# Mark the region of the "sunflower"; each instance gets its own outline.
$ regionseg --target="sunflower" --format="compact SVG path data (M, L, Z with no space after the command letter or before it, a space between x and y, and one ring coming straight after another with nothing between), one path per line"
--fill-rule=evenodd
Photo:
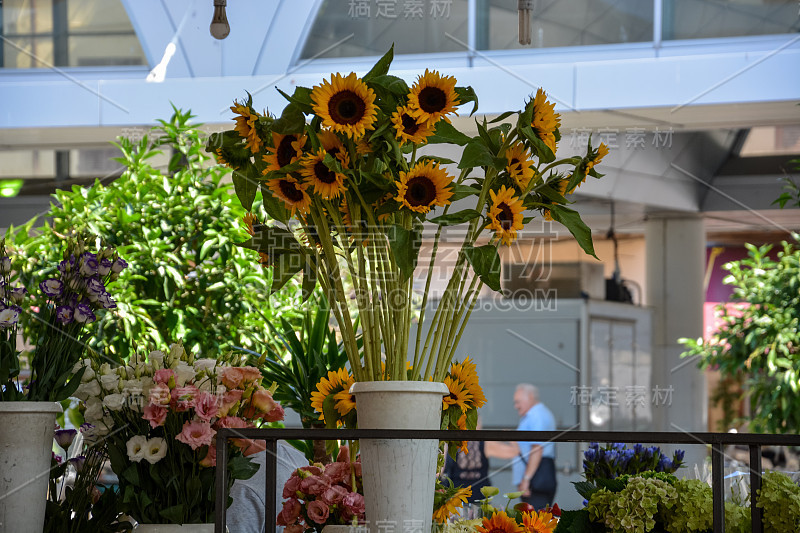
M463 383L458 380L454 379L449 376L446 376L444 382L449 390L449 394L443 397L442 407L444 411L453 405L458 405L465 413L469 408L468 404L472 400L472 396L466 389Z
M354 73L350 73L347 77L343 77L339 74L332 74L330 83L325 79L321 85L316 86L312 89L311 96L314 111L322 120L323 126L336 132L344 134L354 139L364 135L365 131L371 128L376 118L375 93Z
M466 390L472 397L472 403L475 408L480 408L487 402L480 385L475 363L467 357L462 363L452 363L450 373L453 378L458 380L463 383Z
M517 523L514 519L510 517L504 512L497 512L492 515L492 518L484 517L481 525L476 527L476 531L480 533L525 533L523 527Z
M317 391L311 392L311 405L316 411L320 413L319 420L324 421L324 417L323 406L326 398L331 395L336 396L339 392L348 391L353 382L353 378L349 374L345 368L339 368L341 369L329 371L326 377L321 378L317 385ZM342 413L339 407L339 401L336 404L337 411L343 416L347 413Z
M365 136L358 139L356 143L356 155L366 155L372 153L372 148L367 138Z
M472 495L471 485L466 487L458 487L456 491L433 512L433 520L438 523L443 523L451 516L455 514Z
M227 166L231 166L230 165L226 160L222 150L222 148L217 148L215 151L215 158L218 164Z
M558 178L554 179L551 183L552 188L564 197L567 193L567 187L569 183L570 177L566 178Z
M585 168L585 172L588 174L591 169L597 164L599 164L606 155L608 155L609 151L608 147L602 142L597 149L593 153L589 159L586 163ZM585 182L585 176L584 179Z
M525 146L522 142L518 142L507 150L505 156L508 162L506 169L510 176L514 179L521 191L527 188L535 173L532 167L533 162L530 158L529 154Z
M449 113L454 113L456 108L459 104L459 98L455 91L456 79L451 76L442 76L436 71L430 71L426 69L424 75L420 75L411 89L408 99L408 106L410 113L419 120L432 124Z
M510 245L517 237L517 230L523 229L523 203L521 198L513 197L514 189L506 188L503 184L497 194L490 190L492 204L489 210L488 215L491 221L489 227L494 230L496 235L501 238L503 244Z
M560 126L560 114L554 112L555 103L548 102L544 91L539 87L532 103L533 106L532 127L537 137L544 142L547 147L555 154L556 150L556 143L555 132Z
M294 134L284 135L273 132L273 147L267 147L266 150L271 154L263 156L263 161L267 163L267 168L262 172L266 174L272 171L276 171L300 159L303 154L303 150L306 140L305 136Z
M262 142L256 130L255 124L260 116L246 104L234 101L234 105L229 108L237 115L235 119L236 124L234 130L238 132L241 137L246 140L246 144L249 150L253 153L257 153L261 148Z
M306 191L308 184L301 183L294 177L289 175L285 175L278 178L272 179L267 182L268 187L276 197L282 200L292 216L297 212L301 215L306 214L309 210L311 203L311 199Z
M536 511L522 513L522 522L526 533L552 533L555 529L558 523L558 522L549 512L541 511L537 513Z
M333 131L327 130L321 130L317 135L321 145L324 150L340 161L341 165L344 167L349 167L349 155L341 140Z
M343 417L356 408L356 400L354 395L349 392L349 389L353 382L352 378L346 388L334 395L335 403L335 407L338 413Z
M338 197L340 193L344 190L344 183L345 175L330 169L325 165L324 160L327 152L321 148L314 154L309 154L302 159L302 167L299 173L306 178L308 183L312 184L316 193L322 198L327 200Z
M428 213L433 206L443 206L450 203L449 199L454 192L447 187L453 179L444 169L440 169L438 164L431 160L419 162L408 172L400 171L400 179L396 183L398 190L396 199L399 203L413 211L420 213Z
M401 144L408 142L419 144L424 144L427 137L433 133L433 127L432 123L413 117L408 106L399 107L392 115L391 119L395 127L396 133L396 137L400 140Z

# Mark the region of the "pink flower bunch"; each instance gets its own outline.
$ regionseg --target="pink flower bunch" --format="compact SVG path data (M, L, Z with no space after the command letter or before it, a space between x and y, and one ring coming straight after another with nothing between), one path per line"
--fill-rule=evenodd
M270 423L284 419L284 409L272 398L272 393L260 384L261 372L255 367L226 367L219 373L217 393L202 390L190 379L183 386L176 385L182 381L173 369L167 368L157 370L153 377L153 385L149 392L148 402L143 411L142 418L150 423L152 428L164 426L170 413L176 413L183 420L182 431L175 436L176 440L190 446L194 451L206 445L208 451L199 464L208 467L216 466L216 454L215 439L217 428L255 428L254 420L261 419ZM265 449L265 442L248 439L233 439L233 444L242 450L246 457Z
M297 469L287 481L283 490L283 496L286 500L277 518L277 525L286 527L285 533L303 533L307 528L321 531L324 526L330 524L351 524L355 518L360 524L365 522L365 508L361 475L361 462L357 461L352 463L347 460L347 454L340 453L337 461L324 466L314 465Z

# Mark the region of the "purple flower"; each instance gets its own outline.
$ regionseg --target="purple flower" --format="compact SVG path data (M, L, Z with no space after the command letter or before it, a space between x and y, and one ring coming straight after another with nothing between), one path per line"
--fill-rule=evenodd
M113 265L111 269L113 273L119 274L117 273L119 273L124 269L128 267L128 263L124 260L121 258L117 258Z
M75 259L74 255L67 259L64 260L59 263L58 268L59 272L63 275L71 271L74 267L75 263Z
M111 270L114 264L114 262L109 259L102 259L98 268L98 274L101 276L106 276Z
M77 430L73 429L60 429L55 432L55 439L58 445L66 452L72 443L74 439L77 434Z
M80 303L75 307L73 316L75 321L81 323L91 323L95 321L96 317L93 312L90 306L85 303Z
M27 293L27 289L23 287L19 287L10 290L10 296L11 300L15 303L20 303L24 297Z
M63 458L59 455L55 454L55 452L51 452L52 454L52 460L56 462L57 464L61 464L63 460Z
M16 324L21 313L22 309L17 306L12 306L4 309L0 310L0 329L6 328L10 328Z
M98 261L94 258L94 254L89 254L87 253L82 256L80 271L81 275L85 277L89 277L97 274L99 266Z
M92 429L94 429L95 425L88 423L83 423L79 428L81 433L84 433Z
M52 299L60 297L63 294L64 284L61 280L51 278L41 282L39 286L42 291L47 297Z
M68 462L74 466L76 470L79 474L81 473L86 461L86 457L82 455L69 459Z
M104 284L98 279L93 277L86 280L86 288L90 301L94 302L98 300L106 291Z
M104 309L113 309L117 307L115 302L107 292L99 296L98 302L102 305Z
M74 319L74 313L73 308L67 305L57 306L56 315L57 319L61 324L65 325L71 323Z

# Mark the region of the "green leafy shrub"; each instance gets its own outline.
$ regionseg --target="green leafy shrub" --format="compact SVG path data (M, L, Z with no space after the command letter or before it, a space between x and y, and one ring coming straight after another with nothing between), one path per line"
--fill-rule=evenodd
M66 235L93 233L118 250L130 266L120 277L116 297L118 308L96 323L90 346L116 360L127 360L139 345L164 345L180 339L190 352L211 357L234 346L263 352L267 335L266 323L278 316L297 324L302 314L295 309L301 301L298 285L293 281L270 298L271 268L259 273L258 254L234 244L247 238L241 220L244 213L228 180L230 170L212 164L204 151L197 125L190 125L191 114L176 109L174 115L135 144L125 137L118 140L124 172L120 178L107 186L97 180L92 187L58 191L43 226L36 227L36 218L14 231L11 240L29 260L23 268L25 277L36 277L49 265L57 262L61 242ZM165 168L156 167L161 152L169 157Z
M672 509L662 515L662 519L665 525L665 530L670 533L699 532L709 530L713 527L713 493L711 487L699 480L677 480L674 485L676 492L676 497Z
M800 488L787 476L779 472L766 472L762 478L762 487L759 491L758 496L757 506L763 510L764 532L785 533L795 533L800 530Z
M666 482L656 478L647 479L640 477L630 477L623 489L618 492L613 492L603 488L593 493L587 505L590 520L603 523L611 532L642 533L652 531L656 524L655 516L666 512L673 507L677 499L677 491L673 486Z

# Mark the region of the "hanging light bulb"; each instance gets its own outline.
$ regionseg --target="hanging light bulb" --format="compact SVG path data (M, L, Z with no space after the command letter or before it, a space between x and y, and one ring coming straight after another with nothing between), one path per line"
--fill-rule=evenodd
M518 0L519 22L519 43L524 45L531 43L531 13L534 8L534 0Z
M230 28L226 14L226 0L214 0L214 12L211 24L210 25L210 32L213 37L220 40L224 39L230 34Z

